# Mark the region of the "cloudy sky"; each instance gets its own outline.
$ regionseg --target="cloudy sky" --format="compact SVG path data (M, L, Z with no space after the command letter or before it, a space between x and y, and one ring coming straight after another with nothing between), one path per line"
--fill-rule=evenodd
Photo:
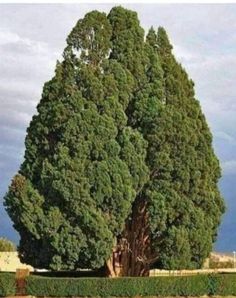
M153 25L155 27L164 26L168 32L176 55L195 82L197 96L201 103L214 137L214 146L221 163L223 171L220 187L227 203L227 211L223 219L215 249L222 251L232 251L236 249L236 186L236 43L236 4L128 4L123 6L137 11L142 25L146 29ZM12 177L18 169L23 158L26 129L40 99L43 84L53 76L56 60L61 58L61 54L65 45L66 37L79 18L83 17L86 12L95 9L107 12L115 4L0 4L0 132L0 237L5 236L17 242L18 237L3 207L3 198Z

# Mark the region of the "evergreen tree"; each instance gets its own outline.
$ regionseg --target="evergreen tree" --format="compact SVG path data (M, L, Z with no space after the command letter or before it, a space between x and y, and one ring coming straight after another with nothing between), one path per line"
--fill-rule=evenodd
M25 158L19 172L14 178L5 199L6 208L21 238L19 248L21 260L36 267L57 270L76 270L80 268L99 268L105 266L110 275L147 275L151 266L173 269L200 267L211 250L224 207L217 185L220 175L219 163L212 148L212 137L199 103L195 98L194 85L182 67L175 59L171 51L172 47L163 27L156 32L152 27L145 38L136 13L117 6L108 15L95 11L89 13L77 23L68 37L62 63L57 63L55 75L44 87L41 100L37 108L38 114L33 117L27 132Z

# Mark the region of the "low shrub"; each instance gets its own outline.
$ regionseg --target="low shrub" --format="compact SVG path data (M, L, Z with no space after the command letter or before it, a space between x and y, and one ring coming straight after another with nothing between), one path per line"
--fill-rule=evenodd
M182 277L180 276L170 277L138 277L116 278L112 279L106 278L57 278L37 276L31 276L27 278L26 289L27 295L38 296L65 297L71 296L106 297L112 296L121 297L146 296L200 296L208 293L208 277L205 275L199 275L195 276Z
M4 273L0 272L0 297L12 296L15 295L16 291L15 273Z

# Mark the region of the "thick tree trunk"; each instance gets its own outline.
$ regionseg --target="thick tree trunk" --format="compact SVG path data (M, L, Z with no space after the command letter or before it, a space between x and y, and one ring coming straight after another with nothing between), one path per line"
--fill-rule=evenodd
M150 244L150 239L148 219L147 206L147 202L140 197L137 197L133 205L132 214L131 219L127 221L125 228L121 236L117 240L117 244L113 251L111 258L108 260L106 265L108 274L110 277L123 276L149 276L150 257L151 253Z

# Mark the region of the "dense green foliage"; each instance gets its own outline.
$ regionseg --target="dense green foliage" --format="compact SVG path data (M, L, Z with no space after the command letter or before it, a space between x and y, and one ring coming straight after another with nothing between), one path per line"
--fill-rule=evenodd
M206 275L202 274L200 275L180 277L182 276L157 277L141 278L119 278L115 279L99 278L72 278L44 277L32 275L26 278L26 294L28 295L46 297L74 297L78 296L83 297L122 297L145 296L201 296L205 295L230 296L236 296L236 274L224 274ZM15 274L9 273L0 273L0 297L14 296L16 292Z
M210 289L209 293L212 295L223 296L235 296L236 294L236 275L234 274L224 274L220 275L212 275L209 283L210 285Z
M16 251L16 247L15 247L14 243L9 240L5 238L0 238L0 252L9 252Z
M39 296L47 296L62 297L71 296L110 297L114 296L119 297L150 296L198 296L206 294L208 290L208 281L207 276L201 275L202 276L180 277L170 277L126 278L109 279L105 278L83 278L77 279L33 277L29 277L27 280L27 289L26 291L28 295Z
M66 297L70 296L91 297L123 297L146 296L159 296L163 297L176 296L193 296L214 295L223 296L236 295L236 274L228 274L208 275L200 274L202 275L188 276L153 277L131 278L118 278L114 279L100 278L52 278L47 277L31 276L27 278L26 292L28 295L37 296Z
M55 270L74 270L80 268L100 268L110 256L118 238L122 236L125 225L132 217L132 208L139 200L147 203L149 247L147 255L139 256L144 260L150 257L156 260L156 266L168 268L199 268L211 250L224 206L217 185L220 174L219 164L212 148L212 137L199 104L194 95L194 85L182 67L175 59L171 51L172 47L163 28L159 28L157 32L151 28L145 40L144 31L139 24L136 13L120 7L114 7L108 15L95 11L89 13L77 23L68 37L62 61L57 63L55 75L44 87L42 97L37 109L38 113L33 118L27 131L25 158L19 172L14 178L5 199L5 206L21 238L19 247L21 259L25 262L39 268L49 268Z
M6 273L0 272L0 297L13 296L15 295L16 291L15 275L10 273Z
M153 121L155 131L147 135L149 142L154 146L157 158L153 161L153 147L151 154L151 168L154 173L150 190L153 214L150 218L152 231L159 236L154 240L154 245L160 255L159 263L162 267L171 268L194 268L199 267L212 249L212 243L216 238L220 217L224 209L224 205L217 186L220 173L219 163L212 148L212 137L199 103L194 96L193 82L189 79L185 71L175 59L171 51L172 47L163 28L159 28L157 34L150 30L150 45L156 40L157 48L163 71L164 95L164 105L159 110L160 117ZM159 217L159 221L154 219Z

